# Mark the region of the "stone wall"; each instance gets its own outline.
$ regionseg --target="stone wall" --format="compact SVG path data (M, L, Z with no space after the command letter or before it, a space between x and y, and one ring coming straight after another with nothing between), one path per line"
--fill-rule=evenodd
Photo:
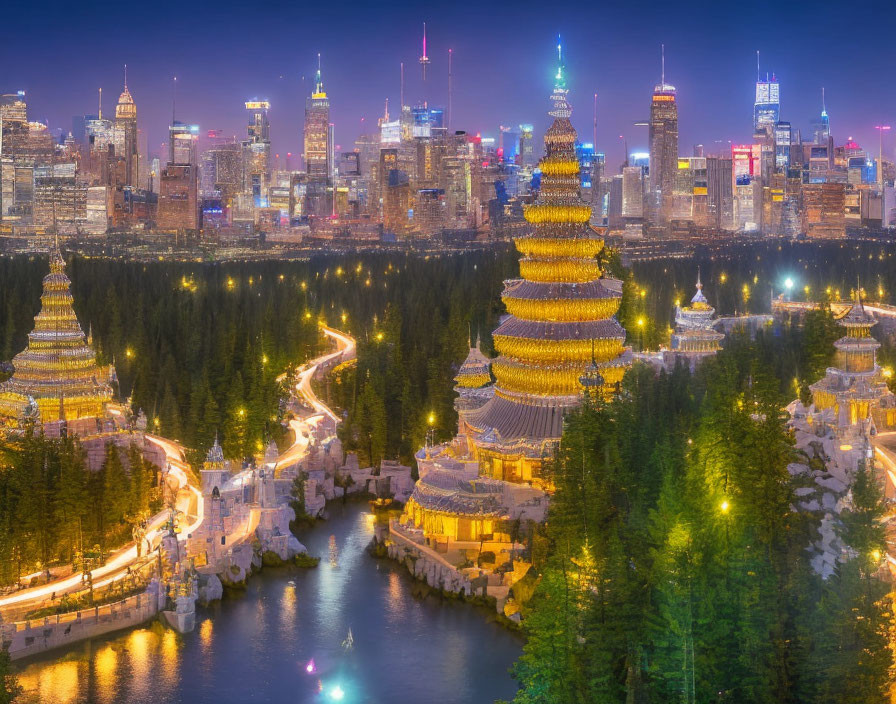
M70 645L79 641L139 625L154 618L165 605L165 595L158 582L153 580L144 592L121 601L85 610L39 619L0 625L3 644L8 644L11 659L15 660L44 652L56 648Z

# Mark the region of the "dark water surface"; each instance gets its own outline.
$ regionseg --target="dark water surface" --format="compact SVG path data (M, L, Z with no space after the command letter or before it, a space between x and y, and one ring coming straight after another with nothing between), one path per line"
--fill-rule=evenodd
M470 606L431 598L420 600L411 595L412 582L403 567L371 557L366 550L372 536L372 519L365 504L331 505L329 519L301 537L311 554L322 557L315 569L270 569L251 578L246 595L200 610L195 631L183 636L157 625L79 644L69 651L57 651L21 667L20 680L26 691L21 704L185 704L261 702L281 703L378 702L469 704L513 697L516 687L507 670L522 650L520 638L486 619L485 613ZM351 627L355 647L347 653L341 645ZM313 657L316 672L308 674L305 668Z

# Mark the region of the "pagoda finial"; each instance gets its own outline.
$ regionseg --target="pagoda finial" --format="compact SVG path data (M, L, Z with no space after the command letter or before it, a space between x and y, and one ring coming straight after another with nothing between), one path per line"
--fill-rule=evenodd
M696 285L697 291L702 290L703 287L701 281L701 277L700 268L698 264L697 280Z
M557 71L555 77L555 89L566 89L566 82L564 74L564 68L562 52L562 42L559 34L558 33L557 54L558 54Z

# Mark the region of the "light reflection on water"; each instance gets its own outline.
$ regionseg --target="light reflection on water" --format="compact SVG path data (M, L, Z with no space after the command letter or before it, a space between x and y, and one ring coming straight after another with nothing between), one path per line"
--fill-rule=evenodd
M311 553L324 558L315 569L270 569L250 579L246 594L199 611L196 631L182 636L157 624L53 653L23 667L19 678L26 691L20 704L226 704L230 702L326 702L326 694L337 685L346 693L343 702L474 703L512 698L516 687L506 671L520 652L519 637L488 621L485 613L463 604L415 599L410 592L412 581L403 567L370 557L366 551L374 529L363 504L332 505L330 520L301 537ZM355 645L349 653L340 646L351 627ZM317 671L310 675L304 668L313 657Z

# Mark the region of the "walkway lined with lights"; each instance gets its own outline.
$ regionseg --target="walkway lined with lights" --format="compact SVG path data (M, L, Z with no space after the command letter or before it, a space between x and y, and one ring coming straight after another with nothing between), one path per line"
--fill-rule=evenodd
M309 428L326 416L336 423L340 422L338 416L316 396L311 386L311 381L316 373L337 361L354 359L356 344L353 338L337 330L324 326L321 332L336 343L337 350L314 359L300 370L295 388L298 395L314 410L313 414L303 419L289 421L295 436L293 444L278 458L276 466L287 466L296 462L306 453L309 445ZM166 458L166 476L176 480L178 496L176 508L182 514L193 518L192 522L183 527L181 533L188 535L196 531L204 521L204 501L201 491L190 482L191 470L184 457L184 450L178 443L147 433L144 438L164 451ZM107 563L91 571L94 588L103 587L122 577L141 559L154 549L162 537L162 532L170 514L168 510L163 510L148 520L144 542L150 547L139 557L136 543L131 543L113 553ZM21 607L31 602L41 602L84 587L83 573L79 572L32 588L24 589L0 599L0 608ZM245 482L251 471L247 470L232 477L231 482ZM257 528L258 516L250 516L248 536ZM195 501L195 514L189 512Z
M189 467L184 459L183 448L176 443L147 433L146 438L165 452L169 477L176 478L178 494L185 488L189 493L179 495L177 510L188 516L192 498L196 501L195 520L183 529L187 532L195 531L202 523L204 516L204 505L201 492L189 483ZM170 515L166 509L149 519L145 539L151 547L139 557L136 543L131 543L113 554L107 562L91 572L94 588L105 586L127 574L127 570L153 549L162 536L162 530ZM66 577L52 581L40 586L22 590L0 599L0 608L23 605L33 601L44 601L54 595L58 596L84 588L83 573L78 572Z

